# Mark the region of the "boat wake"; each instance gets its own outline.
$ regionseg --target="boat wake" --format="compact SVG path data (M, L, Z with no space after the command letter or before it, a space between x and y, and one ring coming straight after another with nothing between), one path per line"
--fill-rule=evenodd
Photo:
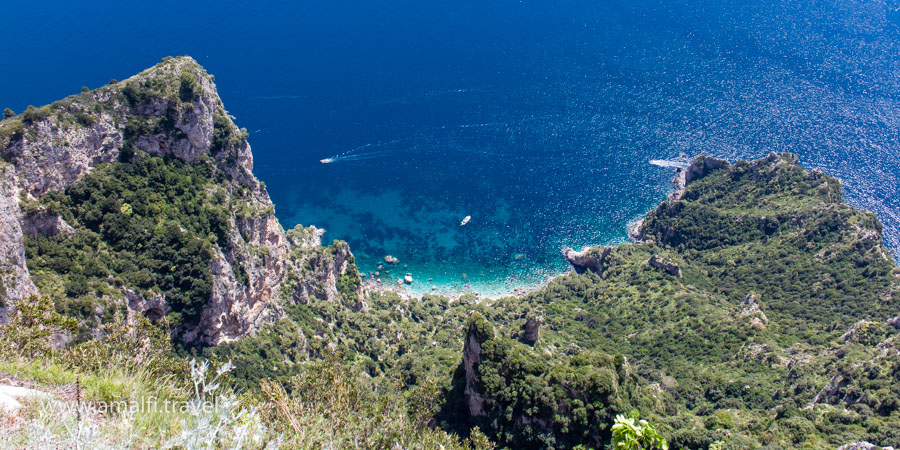
M345 152L319 160L323 164L329 164L341 162L365 160L385 156L391 152L385 148L403 141L404 139L391 140L393 141L377 143L370 143L365 145L359 146Z
M668 168L673 168L682 169L686 168L689 164L689 162L684 160L679 159L675 160L663 160L655 159L648 162L651 164L659 167Z

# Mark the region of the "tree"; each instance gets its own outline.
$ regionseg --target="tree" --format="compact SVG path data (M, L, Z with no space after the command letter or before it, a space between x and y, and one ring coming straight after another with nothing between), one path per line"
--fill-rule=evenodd
M11 109L9 108L5 108L3 112L3 118L6 119L15 116L15 112Z
M615 449L630 450L640 450L647 449L668 450L668 444L664 437L662 437L648 421L639 419L637 413L627 418L620 414L616 416L614 425L612 427L613 435L612 444Z

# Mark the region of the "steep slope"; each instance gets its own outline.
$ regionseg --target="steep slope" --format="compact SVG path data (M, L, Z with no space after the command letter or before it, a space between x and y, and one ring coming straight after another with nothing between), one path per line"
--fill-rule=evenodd
M155 319L173 313L181 340L193 344L216 344L243 336L283 316L282 303L308 301L311 294L332 298L337 293L336 282L354 263L346 245L339 245L322 258L319 231L304 228L290 240L274 215L274 207L262 183L252 175L252 158L246 132L235 127L217 94L213 80L191 57L171 58L127 80L82 93L0 122L0 153L4 161L3 228L9 231L1 237L7 305L35 293L34 280L43 295L53 295L59 306L82 319L85 333L99 322L111 320L113 312L126 309ZM25 246L28 250L27 261L21 257Z
M289 309L287 319L258 336L214 349L211 356L237 361L240 385L251 389L261 378L286 380L303 371L303 362L335 351L373 380L399 379L412 390L437 384L445 388L436 424L464 435L477 426L500 444L516 448L566 448L580 444L596 447L608 442L613 416L636 411L656 422L675 448L705 448L718 441L727 448L830 446L865 440L882 445L900 445L898 410L900 395L897 315L900 310L900 270L895 268L880 240L880 225L872 214L843 204L838 180L801 167L791 153L732 164L703 155L676 177L676 193L646 217L637 243L563 253L576 270L521 298L479 300L471 296L404 298L391 294L366 293L367 310L359 311L331 302L315 301ZM292 339L295 328L313 339Z
M834 445L865 439L884 445L896 445L897 380L896 318L887 322L900 311L899 272L881 243L879 223L872 213L854 210L843 203L838 180L801 168L792 154L733 164L701 156L675 180L680 190L646 217L640 231L641 243L565 254L577 271L526 297L515 312L494 314L494 333L468 332L445 415L449 423L477 425L503 443L519 447L567 447L578 443L604 443L610 436L606 427L612 415L634 409L654 416L675 446L704 447L718 441L739 448L759 446ZM538 343L517 342L525 324L523 311L539 311L543 325ZM594 370L610 363L610 373L593 375L572 368L580 358L610 362L589 364ZM637 377L625 383L615 361L629 361ZM506 337L503 345L485 335ZM491 327L476 319L479 329Z

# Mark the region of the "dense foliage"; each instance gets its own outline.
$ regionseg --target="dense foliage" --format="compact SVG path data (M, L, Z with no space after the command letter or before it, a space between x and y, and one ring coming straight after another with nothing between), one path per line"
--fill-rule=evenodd
M26 250L30 268L42 291L56 293L59 310L84 320L93 316L99 300L122 286L147 294L154 292L163 295L176 314L175 322L195 320L211 294L212 276L209 267L212 243L224 242L229 225L227 211L209 194L211 170L201 163L192 165L173 159L143 156L129 163L114 163L99 168L63 193L48 193L27 213L37 215L59 215L74 228L74 234L60 233L50 237L38 236L27 238Z
M662 205L645 219L644 231L651 238L679 252L701 276L690 277L692 281L738 302L751 292L767 301L767 314L781 326L780 333L789 337L801 332L806 339L862 318L882 318L897 311L895 303L875 301L891 290L893 264L880 243L881 227L873 213L855 210L843 203L839 181L816 171L808 171L795 164L795 157L788 155L778 159L762 160L756 163L740 162L731 169L718 171L689 185L680 201Z

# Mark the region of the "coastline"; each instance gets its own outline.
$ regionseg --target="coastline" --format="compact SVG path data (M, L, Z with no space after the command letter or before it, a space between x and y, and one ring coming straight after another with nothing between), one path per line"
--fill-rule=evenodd
M593 248L614 247L628 242L620 242L608 245L585 246L579 251L567 248L561 249L560 256L568 262L568 269L554 275L549 275L538 283L512 286L511 292L508 288L492 289L494 293L475 290L459 290L434 283L431 288L413 288L411 284L401 282L403 278L389 277L377 280L367 276L361 280L361 287L364 297L374 294L394 293L405 300L422 297L426 295L435 295L447 298L451 303L468 294L475 297L480 301L493 301L505 298L521 298L542 289L558 278L571 274L576 268L567 257L567 253L582 254ZM728 167L732 164L728 160L712 157L702 153L693 158L686 168L676 168L672 181L673 189L662 202L674 202L680 200L690 182L701 178L713 170ZM645 241L640 230L647 215L660 206L658 204L639 217L625 224L628 239L632 244ZM778 154L770 153L766 159L778 158ZM426 283L414 281L418 286ZM500 292L509 291L507 294L495 293Z

